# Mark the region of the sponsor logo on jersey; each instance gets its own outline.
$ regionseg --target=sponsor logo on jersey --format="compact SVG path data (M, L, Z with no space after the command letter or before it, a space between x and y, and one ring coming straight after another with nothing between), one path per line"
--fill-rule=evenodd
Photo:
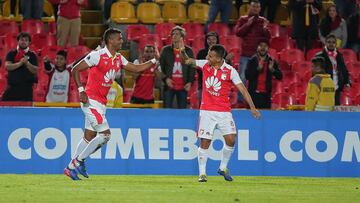
M219 81L217 77L211 76L210 78L209 76L205 82L207 90L207 92L208 92L212 95L216 96L220 96L219 92L218 92L221 88L221 81Z
M115 70L113 69L111 69L105 74L104 79L106 83L108 83L113 80L115 79Z

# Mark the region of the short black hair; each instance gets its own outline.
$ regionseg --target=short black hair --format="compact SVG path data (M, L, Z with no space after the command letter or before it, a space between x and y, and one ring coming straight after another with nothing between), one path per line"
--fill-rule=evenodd
M312 58L311 62L316 66L318 66L322 69L324 69L325 59L323 57L319 56L316 56Z
M225 52L226 52L224 47L223 46L219 44L214 44L216 45L212 45L209 50L212 51L214 51L219 57L224 58L225 56Z
M56 54L56 55L60 55L64 57L66 60L67 56L67 52L64 50L59 50Z
M105 42L105 44L108 44L109 38L110 40L111 35L116 34L121 34L122 32L121 30L114 28L109 28L104 32L103 39Z
M22 33L19 33L17 37L17 41L18 41L22 38L28 38L29 42L31 42L31 35L29 33L25 32L20 32Z
M146 48L151 48L155 50L155 46L151 44L147 44L144 46L144 50Z
M335 39L336 41L337 37L333 34L329 34L325 37L325 41L326 41L331 38Z

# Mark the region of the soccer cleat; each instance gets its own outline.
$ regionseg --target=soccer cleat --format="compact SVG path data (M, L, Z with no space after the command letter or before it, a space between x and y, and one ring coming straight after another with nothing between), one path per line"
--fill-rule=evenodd
M67 167L64 169L64 174L69 177L73 180L81 180L78 176L76 171L75 169L71 169Z
M83 176L87 178L89 178L89 177L86 170L85 163L84 161L80 161L76 159L78 158L76 158L72 160L72 163L78 173L79 173Z
M200 174L198 181L199 182L207 182L207 178L205 174L201 175Z
M231 177L229 172L228 169L226 169L223 171L219 169L217 170L219 171L217 171L219 175L222 175L226 181L233 181L233 178Z

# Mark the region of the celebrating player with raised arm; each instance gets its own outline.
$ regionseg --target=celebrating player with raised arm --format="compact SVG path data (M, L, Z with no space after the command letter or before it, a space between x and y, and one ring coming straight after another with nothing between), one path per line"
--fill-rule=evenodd
M78 87L82 111L84 112L85 118L85 127L84 136L78 144L73 157L69 164L64 170L64 174L75 180L79 180L77 173L79 173L88 179L88 175L85 168L85 159L103 145L109 141L111 134L107 120L105 116L107 99L107 95L117 72L123 68L126 70L134 72L142 72L153 66L158 61L154 58L144 63L136 65L127 61L118 51L119 51L123 42L121 30L111 28L105 31L103 38L105 41L106 46L100 50L91 52L72 69L72 75ZM85 88L82 85L80 81L79 72L89 68L90 70L87 84Z
M236 126L231 114L230 91L233 83L243 95L250 107L252 115L256 118L260 118L260 112L256 109L250 96L247 90L241 81L238 72L231 66L224 61L225 50L223 46L218 44L211 46L207 56L207 60L194 60L193 58L189 58L184 51L184 44L182 40L181 53L182 57L186 64L191 64L195 65L201 69L203 73L203 84L202 101L200 109L199 124L197 134L200 139L200 145L198 150L199 177L198 182L207 182L206 171L206 166L208 155L208 149L211 143L215 129L218 129L224 137L225 143L223 148L221 161L218 173L223 176L226 181L231 181L233 180L229 173L227 166L233 152L236 138Z

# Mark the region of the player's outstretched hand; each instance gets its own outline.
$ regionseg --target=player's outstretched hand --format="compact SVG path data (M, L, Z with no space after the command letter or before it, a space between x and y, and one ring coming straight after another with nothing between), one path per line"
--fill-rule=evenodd
M82 102L84 104L88 103L88 97L84 91L82 92L80 92L79 95L80 102Z
M258 110L254 108L255 109L251 109L251 112L254 117L254 118L259 119L260 119L261 115L261 114Z

